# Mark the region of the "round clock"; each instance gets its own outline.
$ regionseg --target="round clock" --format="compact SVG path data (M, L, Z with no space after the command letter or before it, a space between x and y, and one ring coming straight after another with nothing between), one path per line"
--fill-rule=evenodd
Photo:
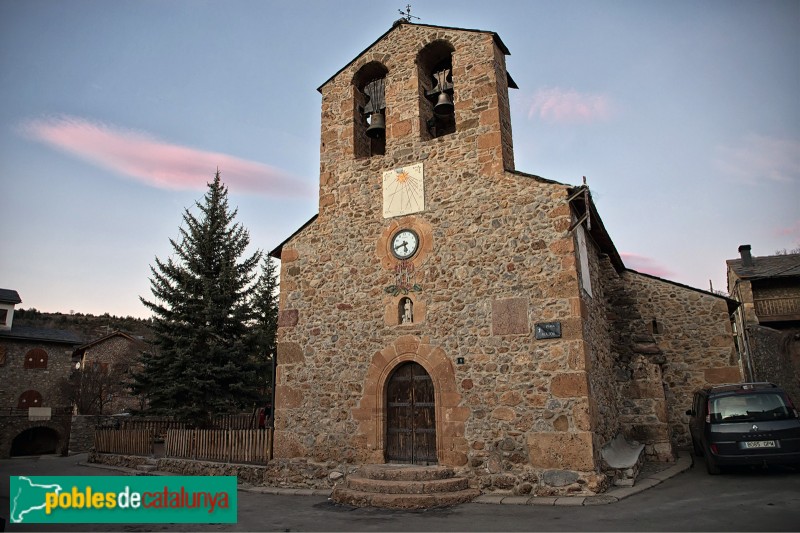
M418 236L413 230L407 229L402 229L395 234L391 241L391 246L392 254L397 258L403 260L410 258L415 254L418 248L419 242Z

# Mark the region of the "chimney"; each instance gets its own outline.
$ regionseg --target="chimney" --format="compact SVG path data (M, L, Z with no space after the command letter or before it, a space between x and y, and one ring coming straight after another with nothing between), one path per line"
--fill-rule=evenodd
M751 245L740 245L738 249L739 253L740 253L742 262L742 266L749 267L753 266L753 262L751 254Z

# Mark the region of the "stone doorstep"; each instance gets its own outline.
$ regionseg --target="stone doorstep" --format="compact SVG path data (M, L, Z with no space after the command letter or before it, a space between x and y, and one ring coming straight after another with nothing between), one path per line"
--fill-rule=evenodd
M393 494L371 493L336 487L331 497L335 503L363 507L368 506L389 509L407 510L414 509L425 509L450 506L470 502L480 494L477 489L469 489L461 491L442 493L416 494Z
M437 466L395 465L393 464L381 464L377 465L367 465L360 467L357 473L364 478L375 480L396 481L432 481L453 478L455 474L452 468Z
M469 488L469 481L465 478L451 478L420 481L399 481L379 480L367 478L356 475L352 475L347 478L346 485L349 489L365 492L391 494L425 494L460 491Z

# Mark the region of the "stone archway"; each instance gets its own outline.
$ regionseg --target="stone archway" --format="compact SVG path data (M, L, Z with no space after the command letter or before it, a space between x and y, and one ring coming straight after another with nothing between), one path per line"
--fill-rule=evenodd
M374 355L368 369L359 406L353 412L354 419L359 425L359 439L363 444L359 459L364 462L381 464L385 462L387 423L387 408L386 393L389 380L396 367L405 362L415 362L422 366L430 376L434 388L436 453L439 465L459 467L467 464L468 445L464 437L465 423L470 414L470 408L461 406L461 395L457 390L454 365L442 349L414 336L402 336Z
M52 428L43 426L35 426L27 429L21 432L13 439L10 452L10 456L40 455L57 453L59 448L60 438L59 432Z

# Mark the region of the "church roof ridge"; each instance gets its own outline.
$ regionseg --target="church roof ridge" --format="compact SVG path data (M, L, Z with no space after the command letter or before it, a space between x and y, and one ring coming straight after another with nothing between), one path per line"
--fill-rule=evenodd
M322 88L326 85L333 79L346 69L371 48L397 28L406 25L445 30L470 32L487 34L492 36L495 43L505 55L510 55L510 52L497 33L492 31L426 24L410 22L403 19L399 19L393 23L390 28L360 52L351 60L331 76L317 88L317 92L322 92Z

